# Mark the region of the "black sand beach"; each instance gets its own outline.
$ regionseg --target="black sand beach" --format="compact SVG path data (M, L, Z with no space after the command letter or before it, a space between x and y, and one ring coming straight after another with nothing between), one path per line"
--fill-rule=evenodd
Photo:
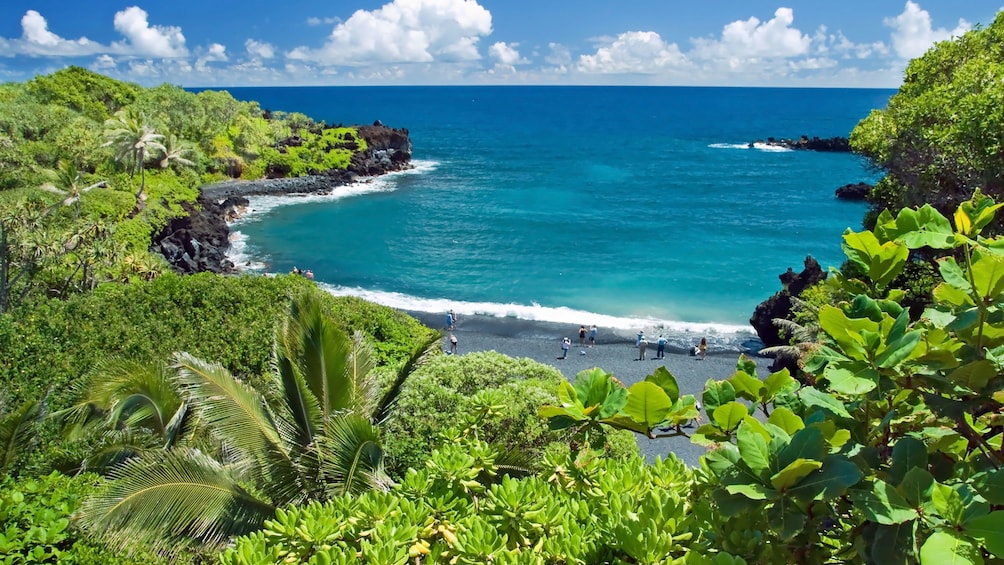
M723 380L734 374L739 352L713 350L703 361L678 347L667 348L664 359L656 359L655 336L648 336L647 360L639 362L634 333L622 330L598 329L595 347L579 347L578 342L578 326L485 316L462 316L452 332L445 332L445 315L416 312L407 312L428 326L444 332L444 350L449 350L448 335L452 333L458 337L458 354L492 350L516 358L524 357L556 367L572 382L579 371L599 367L613 374L628 386L643 379L659 366L664 366L676 377L682 394L693 394L699 399L707 379ZM697 466L705 448L693 444L685 436L652 440L637 435L640 450L648 460L673 452L690 465ZM562 337L569 337L573 342L567 358L560 361ZM753 357L763 378L772 359Z

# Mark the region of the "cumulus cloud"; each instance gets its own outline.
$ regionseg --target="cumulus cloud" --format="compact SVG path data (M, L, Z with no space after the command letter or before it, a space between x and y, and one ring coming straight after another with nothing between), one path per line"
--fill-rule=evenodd
M97 53L104 49L100 44L89 40L85 37L73 40L63 38L48 29L48 22L40 13L34 10L28 10L21 19L22 35L21 39L7 40L2 40L4 49L11 56L21 54L32 56L84 56Z
M229 60L228 56L226 54L226 49L224 45L217 43L212 43L206 50L206 51L197 58L195 65L196 70L203 72L207 71L209 68L208 63L213 62L225 62Z
M253 39L248 39L245 43L245 48L249 56L255 59L270 59L274 57L275 53L274 46L266 42L260 42Z
M725 60L740 59L789 58L807 54L811 44L811 38L792 26L794 19L793 9L787 8L778 8L770 20L762 22L756 17L730 23L724 26L720 39L709 39L701 38L693 40L695 47L689 54L692 58Z
M476 47L479 39L492 31L491 13L473 0L394 0L374 11L357 10L349 19L335 27L324 45L316 50L301 45L286 54L290 59L316 62L323 65L363 66L370 64L470 61L481 59Z
M526 64L530 61L520 56L519 52L516 48L519 44L508 44L504 42L497 42L489 47L489 55L495 60L497 64L511 67L518 64Z
M688 66L688 61L676 44L666 43L657 32L645 31L630 31L620 34L617 38L598 48L595 54L580 56L577 66L578 70L588 73L619 74L649 74L671 69Z
M114 28L125 37L125 42L114 42L112 46L124 54L158 58L169 58L184 57L188 55L188 51L185 45L185 38L180 28L172 26L150 26L147 17L147 13L139 7L133 6L116 13L114 19Z
M973 28L966 20L960 19L954 30L949 31L945 28L933 29L930 14L913 1L908 1L902 13L894 18L887 18L882 22L893 29L892 36L892 46L898 56L904 59L916 58L922 55L937 42L960 36Z

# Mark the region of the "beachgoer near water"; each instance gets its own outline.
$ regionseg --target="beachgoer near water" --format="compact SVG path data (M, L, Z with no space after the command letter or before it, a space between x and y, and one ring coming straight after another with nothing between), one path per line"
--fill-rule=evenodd
M579 327L579 341L580 347L585 345L585 342L587 331L584 325Z
M292 274L296 274L297 275L301 274L301 273L300 269L296 266L295 265L292 269Z
M704 360L707 354L708 345L706 337L702 337L700 342L698 346L698 351L699 359Z
M309 280L314 280L314 275L312 271L313 270L308 269L303 273L305 277Z
M639 347L641 342L644 338L644 332L643 330L639 330L636 340L636 347Z
M562 356L556 359L566 359L568 351L569 350L571 341L568 337L564 337L562 341L561 347L562 351Z
M589 341L589 347L594 347L595 343L597 331L597 327L595 324L590 327L588 339Z
M449 338L450 344L450 353L455 355L458 351L458 341L457 337L452 333Z
M455 326L455 320L454 315L452 310L446 315L446 324L448 330L453 330Z
M646 352L648 344L647 340L643 338L639 341L639 356L638 360L646 360Z
M657 354L656 359L663 359L664 357L665 347L667 343L667 339L663 335L659 335L657 343Z

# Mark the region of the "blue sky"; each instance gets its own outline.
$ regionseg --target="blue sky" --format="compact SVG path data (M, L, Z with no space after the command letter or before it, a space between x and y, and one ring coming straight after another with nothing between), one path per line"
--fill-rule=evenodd
M581 84L857 87L898 88L907 60L919 56L933 44L992 22L1003 0L839 1L683 0L350 0L333 1L191 0L122 2L50 0L5 0L0 6L0 81L22 81L72 64L145 85L168 83L189 87L263 85Z

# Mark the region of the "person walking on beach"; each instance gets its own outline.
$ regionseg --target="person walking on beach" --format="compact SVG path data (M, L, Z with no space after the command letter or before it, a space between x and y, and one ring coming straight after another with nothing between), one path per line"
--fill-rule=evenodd
M447 330L452 331L455 327L455 317L453 311L454 310L450 310L446 316Z
M641 342L644 338L644 332L643 330L639 330L636 340L636 347L639 347Z
M638 348L639 350L639 356L638 360L646 360L646 352L648 345L648 341L644 337L640 339Z
M579 341L580 347L585 346L585 343L587 331L584 325L582 325L579 329Z
M594 347L595 343L597 331L597 326L594 324L590 327L588 339L589 339L589 347Z
M667 339L663 335L659 335L657 343L657 354L656 359L663 359L664 357L665 347L667 343Z
M702 337L700 342L698 346L698 354L700 360L705 360L707 353L708 345L706 337Z
M562 356L556 359L566 359L568 351L569 350L571 341L568 337L564 337L562 341L561 347L562 351Z
M451 334L449 338L450 344L450 354L457 354L458 350L458 340L455 334Z

